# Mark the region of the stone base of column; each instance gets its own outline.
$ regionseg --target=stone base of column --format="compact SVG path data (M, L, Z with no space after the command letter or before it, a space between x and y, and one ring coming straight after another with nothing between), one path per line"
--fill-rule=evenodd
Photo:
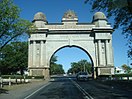
M93 78L96 79L97 77L97 69L98 68L94 67Z
M49 68L45 68L45 79L50 79L50 76L49 71L50 73Z
M109 76L114 75L114 66L105 66L103 67L96 67L96 75L99 76Z
M29 76L44 76L44 79L49 79L50 78L49 69L48 67L32 67L27 69L29 69Z

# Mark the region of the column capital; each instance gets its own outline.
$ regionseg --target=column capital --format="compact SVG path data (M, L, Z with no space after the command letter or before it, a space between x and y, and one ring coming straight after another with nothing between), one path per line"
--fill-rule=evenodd
M97 40L98 43L102 43L101 42L100 38L99 40Z
M105 43L108 43L110 41L107 39L106 38Z

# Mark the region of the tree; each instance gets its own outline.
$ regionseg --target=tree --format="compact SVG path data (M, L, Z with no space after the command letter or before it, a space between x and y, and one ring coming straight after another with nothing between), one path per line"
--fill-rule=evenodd
M77 63L81 66L82 70L83 71L87 71L90 75L92 72L92 65L89 61L88 63L87 60L81 60Z
M125 70L126 73L130 73L132 69L128 66L125 64L121 66L123 70Z
M94 11L98 11L102 10L106 12L108 18L112 16L114 17L114 29L116 29L120 27L122 28L122 32L128 40L128 46L129 48L128 53L128 57L132 59L132 0L85 0L85 3L90 3L92 6L92 10Z
M51 59L50 63L52 64L56 64L54 63L57 62L57 56L53 56Z
M71 72L74 74L80 72L78 71L82 71L82 69L80 65L76 62L72 62L71 65Z
M73 74L77 73L81 71L87 71L90 75L92 72L92 66L90 62L87 62L87 60L81 60L77 62L73 62L71 63L71 67L68 71L68 73L73 73Z
M55 63L57 62L57 56L53 56L51 59L50 64L50 73L51 75L58 74L64 74L65 73L62 65L60 64Z
M3 56L0 61L0 66L1 74L16 74L17 70L18 71L22 72L20 73L23 74L23 70L26 70L28 65L28 46L27 42L11 42L11 43L6 45L1 52L3 55Z
M21 36L25 34L23 33L29 33L29 28L30 28L32 24L28 21L20 18L19 13L20 15L20 9L15 5L14 5L12 0L0 0L0 49L1 51L3 47L10 42L15 40Z

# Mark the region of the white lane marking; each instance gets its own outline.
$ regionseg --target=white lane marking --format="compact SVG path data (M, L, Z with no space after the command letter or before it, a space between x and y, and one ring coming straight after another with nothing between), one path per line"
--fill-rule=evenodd
M47 84L41 87L29 95L24 98L24 99L28 99L29 98L36 93L42 89L50 84L51 83L47 83Z
M84 99L94 99L91 95L84 90L80 85L75 82L76 81L70 80L74 83L72 84L75 84L77 88L81 91L84 96Z

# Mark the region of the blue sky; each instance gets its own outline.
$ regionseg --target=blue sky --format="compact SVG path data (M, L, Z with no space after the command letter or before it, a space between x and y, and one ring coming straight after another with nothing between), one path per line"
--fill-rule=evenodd
M90 23L95 12L91 12L91 8L89 4L84 4L84 0L14 0L14 3L19 6L21 10L20 17L30 21L32 21L34 16L37 12L43 12L46 16L49 23L60 23L63 16L66 11L70 9L75 11L78 17L80 23L81 22L85 22ZM113 41L114 59L114 65L116 66L120 66L124 64L132 63L132 61L129 61L131 60L127 58L127 49L128 49L126 45L126 39L124 39L124 37L121 33L121 29L117 29L119 30L115 30L113 34ZM89 60L89 56L83 51L80 49L76 48L72 47L74 48L64 48L58 51L55 55L59 56L58 57L58 63L63 65L66 72L70 67L70 63L75 61L76 62L82 59L86 59ZM113 22L112 18L107 20L109 21L108 22L112 24L113 26Z

